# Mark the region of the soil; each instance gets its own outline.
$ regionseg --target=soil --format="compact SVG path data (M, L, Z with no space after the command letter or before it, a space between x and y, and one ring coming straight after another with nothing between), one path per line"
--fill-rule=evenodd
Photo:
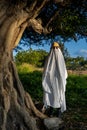
M75 108L77 107L73 108L67 108L66 112L63 113L61 117L64 122L64 127L60 130L87 130L87 112L86 108L82 107L78 108L80 107ZM42 104L41 103L37 103L36 106L41 112Z

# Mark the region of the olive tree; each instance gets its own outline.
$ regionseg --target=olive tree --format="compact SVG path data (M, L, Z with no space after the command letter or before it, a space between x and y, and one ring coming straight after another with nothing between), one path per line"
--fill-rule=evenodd
M41 125L37 125L39 121L42 121L40 119L46 118L47 116L43 114L38 110L36 108L34 105L30 96L27 92L25 92L21 82L20 81L13 58L13 53L12 55L13 50L18 44L26 28L28 28L28 33L31 29L33 30L37 33L51 36L56 35L61 35L63 38L72 37L75 39L79 36L86 36L87 34L87 26L86 22L87 14L86 10L87 4L86 0L81 1L69 0L17 0L0 0L0 130L39 130Z

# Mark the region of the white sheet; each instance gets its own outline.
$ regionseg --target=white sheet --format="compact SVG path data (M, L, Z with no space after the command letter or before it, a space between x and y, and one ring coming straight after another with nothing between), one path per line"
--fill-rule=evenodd
M66 84L67 72L65 63L64 58L60 49L58 48L59 49L54 49L52 48L49 55L44 68L42 80L42 84L44 92L44 96L43 100L44 104L46 107L49 106L53 107L54 108L61 108L61 112L65 111L66 109L65 93L66 89Z

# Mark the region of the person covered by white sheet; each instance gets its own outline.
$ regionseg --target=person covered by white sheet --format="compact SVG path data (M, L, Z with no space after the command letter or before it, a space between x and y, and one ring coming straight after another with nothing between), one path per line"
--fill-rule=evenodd
M42 78L42 85L43 89L44 93L43 91L44 97L43 95L43 100L44 106L43 104L42 112L46 112L44 111L48 108L50 108L49 114L52 115L54 107L55 108L57 108L57 116L61 116L59 115L66 110L66 102L65 98L66 84L66 80L68 76L65 63L63 55L59 45L57 42L54 42L52 45L51 49L45 64Z

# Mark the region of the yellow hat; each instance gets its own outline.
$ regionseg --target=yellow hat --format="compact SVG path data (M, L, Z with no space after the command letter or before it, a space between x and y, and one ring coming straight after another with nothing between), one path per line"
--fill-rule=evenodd
M54 42L52 46L55 47L59 47L59 44L56 42Z

